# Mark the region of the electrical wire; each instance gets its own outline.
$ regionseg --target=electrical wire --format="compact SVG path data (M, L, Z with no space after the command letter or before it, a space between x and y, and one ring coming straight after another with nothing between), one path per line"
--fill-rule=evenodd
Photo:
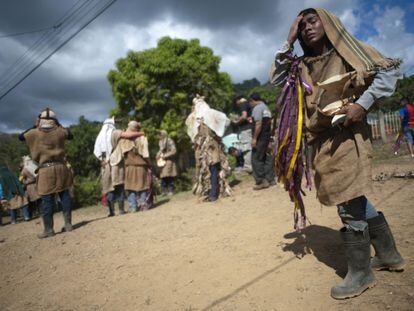
M118 0L110 0L101 8L85 23L77 30L61 43L50 53L39 63L15 83L9 88L0 96L0 100L2 99L15 88L23 81L29 76L45 62L54 54L79 33L97 18ZM99 3L99 1L96 5L85 14L79 20L86 16L95 8L96 8ZM68 17L63 21L65 21L70 17ZM70 15L73 16L74 12ZM19 74L23 71L21 70ZM67 32L70 30L66 31Z
M5 70L6 74L0 79L0 85L5 85L7 87L16 75L22 71L20 67L25 66L24 63L30 64L36 53L40 52L35 50L42 45L48 47L48 42L53 35L54 32L60 31L62 26L69 18L75 14L87 4L90 0L85 0L83 4L75 10L71 12L82 0L78 0L59 20L57 20L55 24L52 28L53 31L49 31L45 33L31 46L27 49L23 55L22 55L15 61Z

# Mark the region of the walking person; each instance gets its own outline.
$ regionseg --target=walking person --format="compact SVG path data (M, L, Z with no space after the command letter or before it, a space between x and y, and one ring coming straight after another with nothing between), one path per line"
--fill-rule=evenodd
M148 141L146 137L141 135L137 138L120 138L115 153L119 152L123 157L125 165L125 189L127 192L127 197L130 211L132 212L145 211L152 207L152 203L151 196L152 192L151 165L149 158ZM136 121L130 121L126 133L140 133L141 129L140 123ZM111 156L111 164L113 159Z
M106 196L106 200L109 212L107 217L111 217L115 215L115 203L118 202L119 214L121 215L125 214L124 202L125 200L125 191L124 187L125 177L125 166L122 154L113 154L114 150L116 150L118 143L121 138L130 139L136 138L144 134L140 132L126 132L116 129L115 124L115 118L107 118L104 122L95 142L94 150L94 154L101 163L101 192L103 196ZM109 161L113 155L113 162Z
M41 197L38 193L37 188L37 173L38 167L29 156L23 156L22 161L20 174L20 178L24 186L27 196L29 203L29 211L32 217L34 213L37 213L37 217L40 213Z
M408 102L407 98L402 98L400 102L402 107L399 111L401 123L401 132L403 135L407 143L407 146L412 158L414 158L414 146L413 148L414 142L414 104Z
M37 180L37 190L42 199L42 216L44 227L44 232L38 235L39 238L47 238L55 235L53 215L56 202L56 195L58 195L62 205L64 222L64 226L62 230L66 232L72 231L72 204L70 194L70 189L73 184L73 176L71 171L66 164L65 141L73 139L73 136L69 129L62 127L59 122L55 113L51 109L47 108L39 114L37 125L19 135L19 139L26 142L30 151L31 157L39 166Z
M239 113L239 118L231 123L237 126L237 132L240 143L238 144L237 149L242 151L244 160L243 163L243 170L250 173L252 172L252 108L250 104L244 97L240 95L235 98L235 103Z
M260 190L275 185L275 177L272 157L270 153L269 146L271 138L271 121L272 116L268 107L257 93L253 93L249 98L249 102L253 108L252 113L253 125L252 152L252 161L253 173L256 183L253 190Z
M177 176L177 166L175 160L176 154L177 152L175 142L169 137L167 132L162 129L159 133L159 150L156 156L157 162L159 164L161 171L160 173L162 194L171 196L174 192L174 180Z
M4 201L2 205L8 209L10 216L11 224L17 224L17 212L20 208L22 211L23 217L25 221L29 221L30 219L27 196L23 188L23 186L15 174L6 167L0 167L0 183L2 187L2 196Z
M295 104L298 108L304 99L304 125L306 132L307 145L314 149L313 162L318 200L325 205L336 205L340 217L344 226L339 232L344 243L348 272L342 283L331 288L331 296L336 299L342 299L358 296L367 289L377 284L372 269L378 270L383 269L400 271L404 269L404 261L397 249L391 230L383 214L376 211L373 205L367 198L372 185L371 170L372 148L370 138L370 129L366 119L367 112L376 100L390 95L394 92L397 79L401 76L398 69L399 61L384 57L373 48L357 40L349 34L335 15L324 9L307 9L299 13L292 25L286 42L277 53L270 72L270 81L274 84L285 84L285 90L289 91L294 87L298 90L297 97L285 97L285 104ZM282 175L286 179L291 178L290 195L294 197L297 206L301 188L301 171L295 176ZM293 56L293 45L297 39L305 53L300 59ZM288 124L281 124L283 129L300 129L303 123L296 121L290 128ZM331 112L325 108L334 103L340 103L339 107ZM288 142L282 141L278 149L291 148ZM277 152L278 164L283 163L283 152ZM370 249L371 243L375 250L375 256L370 261ZM283 174L287 171L287 167L282 165L278 171ZM304 139L300 135L296 141L299 145ZM343 125L335 125L338 118ZM299 107L298 113L301 117L302 111ZM302 87L306 93L301 92ZM301 162L297 162L300 168Z

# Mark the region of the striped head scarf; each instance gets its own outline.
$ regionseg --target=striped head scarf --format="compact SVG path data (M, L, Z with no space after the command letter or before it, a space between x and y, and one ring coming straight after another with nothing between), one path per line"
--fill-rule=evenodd
M353 67L357 74L356 85L364 85L364 81L363 78L371 75L381 70L388 70L399 66L402 60L396 59L387 58L382 55L374 48L358 40L347 31L337 16L327 10L320 8L315 9L323 25L327 37L340 56L343 57L348 64Z

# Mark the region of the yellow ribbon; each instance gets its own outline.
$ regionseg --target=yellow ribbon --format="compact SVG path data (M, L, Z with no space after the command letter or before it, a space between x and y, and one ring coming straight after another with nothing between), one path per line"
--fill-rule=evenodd
M300 147L302 136L303 115L303 112L302 105L303 107L302 89L300 81L298 83L298 105L299 103L298 112L298 119L297 126L296 143L294 153L293 153L289 168L288 170L287 179L290 179L292 172L294 166L297 158Z

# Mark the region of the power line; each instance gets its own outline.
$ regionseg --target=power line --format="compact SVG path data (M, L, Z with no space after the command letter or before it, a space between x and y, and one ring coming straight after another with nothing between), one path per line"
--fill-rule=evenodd
M74 10L74 8L83 0L78 0L59 20L58 19L52 29L45 33L31 46L27 49L23 55L22 55L8 67L5 71L7 74L2 76L4 77L0 80L0 84L5 84L4 88L13 81L14 77L19 75L25 69L18 66L24 67L23 63L29 63L26 65L30 65L31 59L36 59L39 57L34 55L40 51L35 50L41 45L48 47L48 42L55 32L60 30L60 29L64 23L81 9L92 0L85 0L81 6ZM28 57L31 52L32 57ZM45 48L41 47L41 51ZM27 54L27 58L25 58Z
M54 26L50 26L50 27L43 28L35 30L23 32L8 34L4 35L0 35L0 38L5 38L19 36L30 34L41 32L54 28Z
M2 99L15 88L23 81L29 76L45 62L54 54L65 45L74 37L91 23L117 1L118 0L111 0L102 8L88 21L79 29L72 34L50 53L38 64L20 79L16 83L0 96L0 100Z

